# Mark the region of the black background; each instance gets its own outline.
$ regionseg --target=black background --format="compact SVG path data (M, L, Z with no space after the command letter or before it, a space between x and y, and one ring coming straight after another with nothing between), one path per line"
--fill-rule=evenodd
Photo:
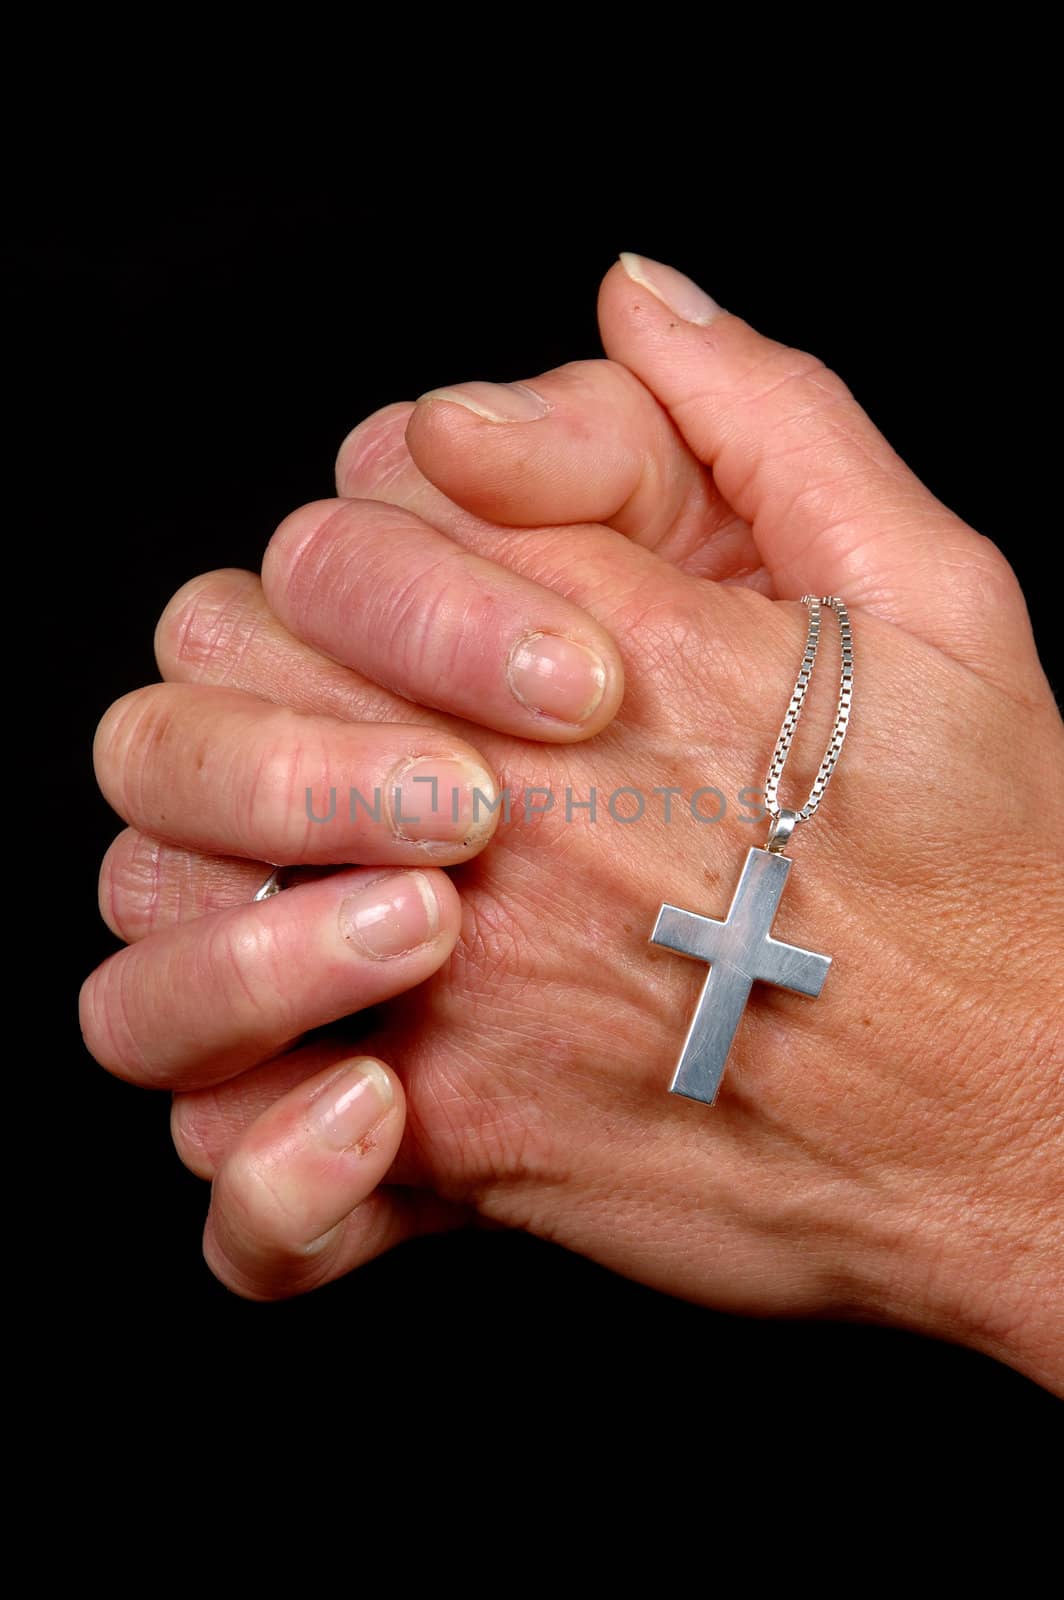
M77 984L114 946L94 909L97 860L120 825L93 791L89 753L93 726L112 698L155 676L150 640L157 613L185 578L218 565L256 566L274 525L298 503L330 493L334 450L349 427L378 405L462 378L512 379L596 350L596 283L622 248L674 262L763 331L818 353L838 369L897 448L939 496L1005 547L1028 586L1044 650L1050 625L1039 529L1050 488L1032 395L1048 358L1047 218L1042 168L948 138L905 159L871 150L843 170L825 143L803 161L737 171L721 158L678 167L660 155L626 173L605 145L482 163L473 142L437 167L429 149L414 172L390 150L386 132L367 124L338 169L280 161L255 176L237 167L190 174L172 160L138 171L72 151L36 195L15 259L32 335L46 462L24 536L40 580L64 589L62 671L35 667L66 727L47 769L61 856L61 1031L63 1203L43 1261L80 1393L168 1428L210 1391L214 1441L235 1404L373 1418L388 1398L414 1454L437 1438L441 1409L493 1454L544 1442L596 1455L604 1417L623 1440L750 1437L776 1455L815 1433L834 1438L852 1459L916 1439L958 1460L975 1417L1025 1446L1048 1441L1058 1404L1022 1377L975 1354L886 1329L747 1321L677 1304L537 1241L499 1233L415 1242L315 1297L269 1308L234 1300L207 1274L198 1249L207 1191L181 1168L169 1145L166 1101L112 1080L86 1057L71 1019Z

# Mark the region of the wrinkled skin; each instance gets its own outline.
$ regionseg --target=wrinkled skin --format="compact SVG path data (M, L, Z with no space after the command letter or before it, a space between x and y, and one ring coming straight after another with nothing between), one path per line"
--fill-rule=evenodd
M210 574L177 596L159 632L165 677L255 694L302 712L436 726L473 744L513 796L513 812L481 854L452 868L463 911L451 958L420 986L369 1014L357 1048L399 1071L407 1121L387 1183L440 1197L419 1214L427 1227L474 1215L549 1237L664 1291L740 1312L845 1315L895 1322L975 1345L1059 1387L1062 1086L1054 1007L1060 980L1044 953L1059 936L1060 879L1046 842L1061 837L1064 736L1029 638L1022 600L1006 562L908 475L838 381L809 356L765 342L733 318L679 325L614 269L604 287L604 339L616 364L581 363L530 382L570 419L571 480L530 446L493 456L477 416L445 401L387 408L346 440L338 471L341 496L370 501L382 541L410 516L581 606L613 639L625 668L625 699L611 722L587 742L545 744L409 705L347 665L339 630L366 600L345 544L365 505L310 508L277 533L260 584L247 574ZM820 1000L758 986L739 1028L718 1102L712 1109L665 1092L706 969L646 942L662 900L722 918L750 845L765 842L736 797L761 785L802 652L805 586L845 594L854 623L855 713L840 767L814 820L798 830L774 935L834 957ZM319 1044L177 1097L174 1135L189 1164L220 1182L278 1097L351 1047ZM612 506L579 503L577 464L611 448L598 392L639 381L657 397L661 471ZM670 394L668 372L727 359L781 416L755 460L698 410L706 384ZM837 691L834 621L826 612L820 663L782 791L783 804L803 801L823 749ZM336 1273L312 1251L297 1252L265 1289L216 1232L207 1252L219 1274L244 1293L289 1293ZM805 521L825 529L810 553L776 547L762 529ZM626 785L648 795L645 817L625 826L606 814L606 796ZM405 615L393 652L430 651L433 618ZM721 823L695 821L687 797L712 784L729 800ZM803 425L814 457L806 480L785 481ZM580 801L596 788L600 816L564 818L566 788ZM554 792L553 810L526 819L521 798L531 788ZM667 825L655 785L681 790ZM750 337L741 357L729 357L727 340Z

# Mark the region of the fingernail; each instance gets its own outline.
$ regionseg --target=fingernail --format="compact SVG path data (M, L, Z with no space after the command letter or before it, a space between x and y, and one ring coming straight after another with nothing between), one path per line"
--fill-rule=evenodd
M395 1101L390 1077L378 1062L364 1059L352 1063L344 1072L327 1083L310 1103L308 1119L311 1132L321 1144L334 1151L345 1151L365 1140L386 1116Z
M628 252L622 252L619 259L628 277L647 290L684 321L698 325L706 325L722 313L722 308L692 280L671 266Z
M431 881L420 871L410 870L373 882L343 901L340 910L340 927L344 938L361 953L375 959L388 959L411 951L429 942L437 933L439 926L439 907Z
M418 404L430 401L450 402L464 407L482 419L494 422L525 422L544 417L551 409L550 403L532 389L521 383L499 384L484 382L470 382L459 386L434 389L419 397Z
M432 758L414 758L399 765L386 786L385 795L395 836L404 841L456 843L476 838L491 831L496 790L494 779L485 767L469 761Z
M570 723L582 723L594 712L603 697L607 677L605 665L595 652L570 639L546 634L534 634L520 641L512 651L508 667L508 678L512 692L521 703L539 713Z

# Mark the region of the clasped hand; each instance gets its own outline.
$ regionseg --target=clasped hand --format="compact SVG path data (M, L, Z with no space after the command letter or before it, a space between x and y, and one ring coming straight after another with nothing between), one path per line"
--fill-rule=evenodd
M161 683L128 694L105 715L95 743L100 785L126 824L101 875L102 914L126 944L85 983L81 1016L90 1051L113 1073L174 1092L173 1138L184 1162L213 1183L204 1247L212 1270L241 1295L274 1298L325 1283L410 1235L482 1219L535 1231L670 1293L742 1312L872 1317L974 1345L1061 1386L1062 1096L1057 1028L1061 963L1043 959L1059 932L1060 877L1046 844L1063 836L1064 738L1014 575L997 549L940 503L900 460L845 387L816 357L766 338L668 267L627 256L603 280L598 314L607 360L577 362L515 385L467 383L378 411L343 442L334 499L303 506L274 533L259 577L229 570L194 579L173 599L157 630ZM756 988L713 1110L665 1092L704 969L647 945L662 900L723 916L747 846L764 841L739 796L758 792L802 651L804 592L843 595L854 617L859 687L846 753L824 805L801 837L775 933L835 958L820 1000ZM797 793L815 770L835 703L825 664L786 778ZM284 893L253 900L274 862L289 868ZM623 790L676 796L670 808L616 798Z

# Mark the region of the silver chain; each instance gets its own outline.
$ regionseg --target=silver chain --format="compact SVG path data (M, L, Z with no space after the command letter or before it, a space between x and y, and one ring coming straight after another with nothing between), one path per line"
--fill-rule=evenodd
M809 607L809 628L801 667L772 758L765 786L765 804L773 825L768 848L782 847L794 826L809 819L817 808L837 764L849 723L853 689L853 653L851 625L845 603L838 597L804 595L801 601ZM800 810L788 813L779 805L778 788L802 710L819 647L822 606L830 608L838 619L841 648L841 671L838 704L834 726L825 754L808 798Z

